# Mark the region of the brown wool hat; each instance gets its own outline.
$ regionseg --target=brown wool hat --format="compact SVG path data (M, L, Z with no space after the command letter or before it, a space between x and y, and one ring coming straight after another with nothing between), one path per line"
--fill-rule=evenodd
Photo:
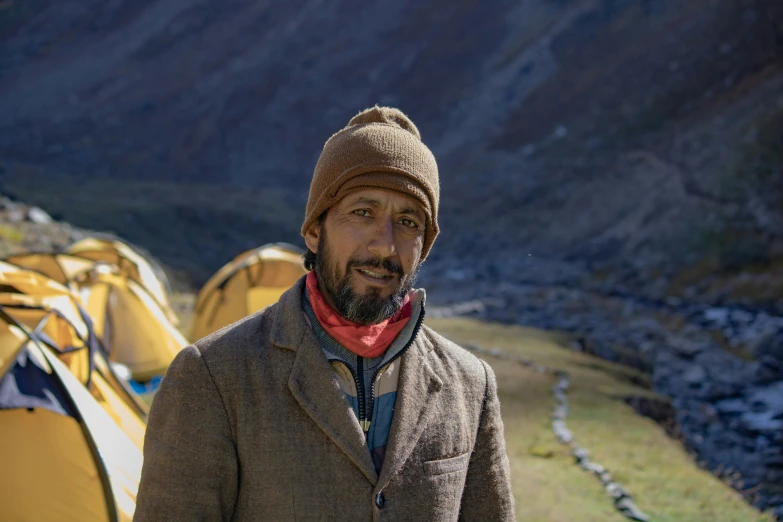
M302 235L317 220L319 216L349 194L362 189L373 188L391 189L408 195L421 202L427 216L427 221L422 256L422 262L426 257L438 233L437 217L439 200L439 181L436 161L432 153L422 141L418 129L406 115L394 108L376 106L366 110L353 117L345 128L333 135L326 143L316 165L310 188L305 218L301 231Z

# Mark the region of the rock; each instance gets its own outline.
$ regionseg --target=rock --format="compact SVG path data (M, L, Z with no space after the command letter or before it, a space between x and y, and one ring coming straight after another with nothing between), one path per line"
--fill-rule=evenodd
M783 418L777 418L774 412L769 411L767 412L747 412L742 415L741 418L743 425L747 430L755 432L772 432L783 429Z
M588 459L590 454L588 450L585 449L580 447L577 447L573 449L572 454L575 458L577 462L580 462Z
M742 310L732 310L730 316L731 321L736 323L743 324L747 324L751 323L754 319L754 315L752 313Z
M630 498L625 497L617 500L615 503L616 508L628 518L632 520L643 522L649 522L649 517L640 510Z
M742 399L738 399L728 399L717 402L714 405L720 414L727 415L740 415L748 410L748 404Z
M9 223L13 223L13 224L22 222L25 218L25 213L23 209L17 207L9 210L7 214L6 219Z
M573 440L573 436L572 431L568 430L564 422L559 420L555 420L552 424L552 428L555 435L561 443L569 443Z
M692 386L700 386L705 383L705 381L707 374L704 368L700 366L695 364L691 364L685 371L682 375L682 380Z
M704 311L703 315L706 320L717 324L718 325L722 325L727 323L729 316L729 310L725 308L710 308Z
M602 477L607 471L605 467L600 464L593 462L589 462L587 463L582 463L582 467L586 470L594 474L599 477Z
M31 207L27 213L27 219L32 222L38 224L49 224L53 222L51 216L43 210L38 207Z
M783 415L783 380L767 386L758 388L749 396L749 401L752 403L758 403L763 405L770 410L777 414Z
M783 389L777 386L783 379L783 318L772 314L783 314L783 298L779 304L780 312L771 308L764 312L731 305L706 307L694 302L704 287L701 283L694 296L679 303L663 304L668 294L663 289L652 306L634 298L590 295L589 291L572 287L530 287L520 290L518 280L496 295L507 305L489 310L487 319L574 332L580 340L578 351L638 367L650 373L655 391L671 398L672 412L661 423L676 425L686 445L708 469L718 473L728 469L742 474L744 490L753 487L769 506L783 506L783 500L773 501L774 486L783 482L783 467L779 462L783 456L783 413L776 398L783 398ZM604 485L613 482L612 475L577 450L573 435L562 422L552 426L558 440L571 446L572 454L582 468L596 474ZM568 397L556 367L546 371L555 377L552 388L557 401L550 413L553 421L564 421ZM734 354L741 352L754 355L753 361ZM535 369L537 362L528 360L523 363ZM732 349L730 353L721 346L725 340ZM638 282L629 276L629 289ZM717 331L723 335L719 340L711 338ZM626 351L634 353L636 360L629 359ZM618 352L619 345L630 349ZM483 299L477 293L472 299ZM648 319L656 312L656 320Z
M631 498L630 494L621 486L617 483L611 482L605 486L606 491L614 498L617 500L624 498Z

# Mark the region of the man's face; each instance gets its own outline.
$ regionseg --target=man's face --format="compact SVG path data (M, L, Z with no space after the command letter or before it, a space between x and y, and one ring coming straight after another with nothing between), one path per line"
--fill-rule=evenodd
M346 319L361 324L376 324L392 316L399 308L415 282L424 241L426 215L419 202L398 192L380 189L366 189L348 195L329 210L323 225L316 223L306 233L305 240L309 249L317 254L316 270L320 289L328 303Z

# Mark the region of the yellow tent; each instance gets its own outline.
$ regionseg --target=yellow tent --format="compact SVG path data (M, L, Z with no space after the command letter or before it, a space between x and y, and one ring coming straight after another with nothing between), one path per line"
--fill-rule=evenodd
M283 243L274 243L250 250L239 255L213 275L200 291L196 302L191 337L194 341L276 302L282 293L292 286L295 281L307 272L303 265L302 252L299 248Z
M26 521L55 520L69 522L131 522L134 510L142 461L142 451L107 413L61 359L62 353L57 355L40 340L42 330L36 332L13 318L4 305L0 305L0 460L4 469L0 476L0 520Z
M150 270L135 271L127 269L129 265L122 258L115 256L98 261L65 254L24 254L8 257L7 261L21 267L39 272L79 293L95 323L94 327L109 353L111 361L126 365L136 380L143 381L164 373L176 353L186 345L186 341L171 322L160 304L162 293L156 299L150 291L151 286L162 292L163 287ZM129 255L137 255L131 251L127 253L120 243L117 248ZM148 274L144 277L137 277L139 273ZM82 240L82 247L90 246ZM126 270L120 267L125 262Z
M17 266L40 273L73 290L75 289L74 284L79 275L91 269L95 265L95 261L84 258L66 254L44 253L25 253L10 256L5 259L5 261Z
M142 448L148 408L138 395L127 384L115 374L100 344L89 318L75 296L68 289L41 275L0 262L0 305L14 321L34 333L37 340L56 353L61 361L81 384L87 388L94 398L111 418L123 429L138 448Z
M82 274L78 281L79 293L89 315L93 319L95 331L102 341L111 361L127 366L136 381L143 382L164 373L177 353L188 344L185 338L170 321L157 300L148 292L146 287L120 273L110 265L98 264L93 271Z
M79 241L71 245L68 249L68 253L74 256L95 261L99 261L117 266L120 274L142 286L157 303L172 324L178 325L178 318L171 307L167 289L168 284L164 271L158 267L156 271L151 261L142 256L135 250L119 240L89 237Z

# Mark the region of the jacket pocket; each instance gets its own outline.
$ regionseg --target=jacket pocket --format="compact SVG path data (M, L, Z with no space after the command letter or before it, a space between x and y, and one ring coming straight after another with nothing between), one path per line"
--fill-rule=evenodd
M463 470L467 468L470 458L471 452L469 452L453 457L444 459L430 460L423 463L425 473L429 475L437 475L451 473Z

